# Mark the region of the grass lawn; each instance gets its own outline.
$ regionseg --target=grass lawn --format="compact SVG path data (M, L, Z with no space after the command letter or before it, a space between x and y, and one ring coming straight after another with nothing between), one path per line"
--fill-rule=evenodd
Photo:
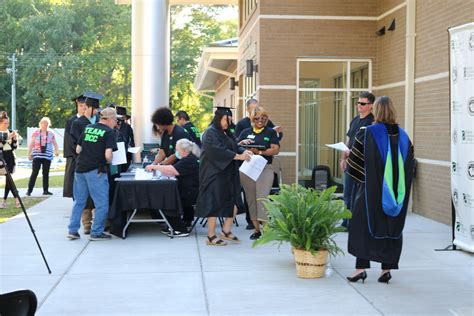
M64 175L56 175L54 176L50 176L49 179L49 187L63 187L64 179ZM28 184L29 178L25 178L23 179L15 180L16 187L19 188L27 188ZM35 184L35 188L42 188L42 177L38 176L38 177ZM1 180L0 184L0 188L4 188L5 186L5 182Z
M7 201L8 203L7 207L4 209L0 209L0 223L4 222L10 218L20 213L22 213L22 209L20 208L16 208L15 206L15 202L14 198L9 197ZM27 209L47 199L47 197L23 197L25 198L21 198L23 203L25 207L25 209Z

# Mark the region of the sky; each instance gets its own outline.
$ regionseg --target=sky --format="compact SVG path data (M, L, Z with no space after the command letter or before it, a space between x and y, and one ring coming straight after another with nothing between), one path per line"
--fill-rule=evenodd
M217 16L217 19L220 20L238 19L238 6L228 6L228 7L222 10L221 14ZM175 22L177 27L180 28L188 21L190 20L189 15L191 11L194 6L189 6L183 10L179 16L174 16L172 17Z

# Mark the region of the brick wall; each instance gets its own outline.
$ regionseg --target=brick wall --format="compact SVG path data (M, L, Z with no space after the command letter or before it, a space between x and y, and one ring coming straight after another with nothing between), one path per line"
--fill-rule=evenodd
M403 127L405 122L405 86L400 86L394 88L375 90L374 91L375 96L377 97L385 95L385 96L389 96L392 100L397 112L397 120L399 124Z
M414 142L416 145L416 156L421 158L448 161L450 160L450 127L449 88L449 78L443 78L441 79L415 84L415 106Z
M418 0L416 9L417 13L416 28L416 78L448 71L449 65L449 59L448 28L474 21L474 0Z
M333 57L337 58L354 57L366 58L375 57L375 21L338 21L316 20L284 20L262 19L260 23L261 34L260 41L260 85L296 85L296 57L310 56L315 57Z
M406 24L406 8L404 7L376 22L377 26L370 31L374 32L384 26L387 29L393 19L396 21L396 29L392 31L385 30L385 35L376 37L376 58L374 64L374 86L383 85L405 80L405 56Z
M417 169L417 177L414 181L413 186L413 211L424 216L447 224L451 224L450 173L450 169L446 167L428 164L419 163Z
M415 77L418 78L449 71L449 57L448 28L474 21L474 0L425 0L417 2L416 11L416 54ZM414 131L415 157L443 161L450 161L450 118L449 95L449 77L443 78L415 84L415 120ZM445 223L450 224L451 216L450 167L442 166L420 163L418 170L418 175L414 184L413 207L414 211L425 216Z
M394 8L398 5L406 1L404 0L376 0L377 4L376 15L379 16L390 10ZM422 1L426 1L427 0L420 0Z
M353 0L349 1L345 0L333 0L329 1L325 0L293 0L289 1L277 0L260 0L259 3L261 7L261 14L299 15L309 15L352 16L373 16L376 10L376 0Z

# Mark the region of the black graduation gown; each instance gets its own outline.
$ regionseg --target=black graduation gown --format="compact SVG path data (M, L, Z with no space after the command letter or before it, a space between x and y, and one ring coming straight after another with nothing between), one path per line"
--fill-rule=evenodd
M64 181L63 188L63 197L73 198L73 185L76 162L75 144L71 134L71 128L74 121L78 118L76 114L67 120L65 127L64 136L63 151L63 155L66 159L66 164Z
M398 264L401 254L403 239L402 233L405 222L413 173L413 147L408 138L408 149L406 159L404 163L406 195L400 213L394 217L386 215L382 209L382 184L384 176L384 163L376 143L371 133L367 132L363 128L357 135L348 162L348 174L355 179L355 184L352 205L352 218L349 225L348 252L358 258L388 264ZM386 125L389 134L390 146L392 150L392 160L397 157L399 140L398 125ZM394 178L398 183L398 166L394 163Z
M236 153L242 153L245 149L238 147L234 138L225 134L212 125L204 132L202 139L202 150L200 158L199 181L199 193L196 206L195 217L233 217L234 204L238 206L239 211L243 210L243 204L240 192L241 188L238 168L239 166L238 161L233 159Z
M133 154L128 152L128 148L131 147L135 147L134 136L133 130L131 126L127 123L126 122L122 122L119 129L120 133L123 135L123 140L125 143L125 147L127 160L127 164L121 165L121 170L122 172L126 172L131 164L133 158Z

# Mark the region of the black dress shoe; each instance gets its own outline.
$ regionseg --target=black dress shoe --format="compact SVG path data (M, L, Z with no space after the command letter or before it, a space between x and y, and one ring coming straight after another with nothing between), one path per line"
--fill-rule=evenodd
M26 196L31 196L31 192L27 191L26 194Z
M54 194L48 191L46 191L42 193L44 194L42 195L52 195Z
M261 233L260 231L257 231L253 233L250 237L251 240L256 240L260 238L262 234Z
M391 276L390 272L387 272L383 274L378 278L378 282L383 283L387 283L388 285L390 278L391 280Z
M253 230L255 228L253 224L254 223L250 223L246 226L246 230Z
M367 279L367 275L366 271L364 271L352 277L346 277L348 281L352 282L356 282L361 279L364 284L366 277Z

